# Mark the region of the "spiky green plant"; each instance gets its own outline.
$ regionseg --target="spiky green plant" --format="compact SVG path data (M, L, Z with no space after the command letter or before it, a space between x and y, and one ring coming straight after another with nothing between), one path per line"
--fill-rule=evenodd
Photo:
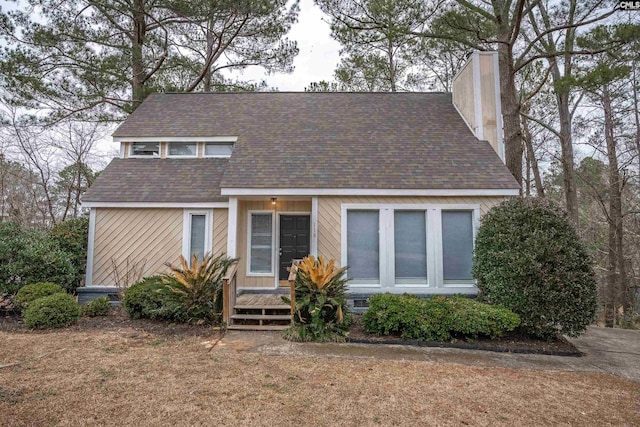
M162 276L162 282L173 292L178 295L185 307L189 321L202 322L211 322L219 320L222 312L222 288L223 278L231 266L239 260L235 258L229 258L224 254L214 257L212 253L207 253L200 259L194 255L190 263L181 255L179 265L175 266L169 263L165 264L170 268L171 273Z
M350 322L350 317L347 305L346 286L347 280L344 275L346 268L337 268L333 260L326 262L322 255L318 259L310 255L302 260L297 267L297 273L295 283L295 293L294 324L284 332L285 338L295 341L344 341ZM290 298L283 297L284 301L291 305Z

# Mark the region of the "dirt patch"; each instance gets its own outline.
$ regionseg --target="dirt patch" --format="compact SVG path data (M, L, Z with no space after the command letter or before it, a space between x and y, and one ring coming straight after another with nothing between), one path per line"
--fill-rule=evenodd
M406 360L376 360L254 354L232 345L207 347L214 339L173 330L169 334L154 323L132 321L125 325L118 319L101 319L102 328L91 319L86 319L76 327L64 330L35 333L24 330L0 331L0 364L20 363L0 371L0 425L12 426L23 425L174 425L178 426L219 425L295 425L303 423L320 426L411 425L634 425L640 410L640 384L607 374L579 372L535 371Z
M454 339L445 342L410 340L405 340L398 336L379 336L366 333L361 323L361 316L354 316L354 322L351 327L348 336L348 342L358 343L375 344L409 345L416 346L454 348L514 353L553 355L578 357L582 355L573 344L562 337L556 340L545 340L537 339L518 333L513 333L497 339L479 337L474 339Z

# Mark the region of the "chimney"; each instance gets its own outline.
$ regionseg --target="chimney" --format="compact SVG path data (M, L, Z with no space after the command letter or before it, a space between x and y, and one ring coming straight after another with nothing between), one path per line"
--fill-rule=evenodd
M453 104L474 134L478 139L488 141L504 163L504 149L498 65L498 52L475 51L469 56L467 61L453 79L452 90Z

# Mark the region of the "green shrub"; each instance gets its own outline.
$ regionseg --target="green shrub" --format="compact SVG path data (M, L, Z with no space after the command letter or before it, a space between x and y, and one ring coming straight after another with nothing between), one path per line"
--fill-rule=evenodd
M517 315L506 309L485 304L460 296L449 297L439 296L424 298L406 294L402 295L380 294L372 296L369 300L369 307L362 319L363 326L366 332L378 335L395 335L407 339L413 339L425 341L446 341L454 337L469 337L486 336L497 338L514 329L519 325L519 319Z
M317 260L311 255L302 260L298 266L295 284L295 301L294 324L283 333L285 338L294 341L344 341L351 319L347 304L346 289L347 280L344 276L345 268L334 268L335 261L326 262L321 255ZM291 304L289 298L283 297L284 302Z
M23 319L26 326L30 328L60 328L68 326L76 322L80 315L80 309L73 296L64 293L59 293L37 299L30 304L25 310Z
M24 286L18 291L14 298L14 303L17 309L23 311L34 301L40 298L59 293L65 293L64 289L57 284L48 282L42 282L40 283L36 283Z
M74 267L75 279L74 283L68 287L68 291L71 292L80 285L86 270L87 255L89 220L89 217L81 217L77 218L69 218L53 227L49 234L50 238L57 243L60 248L68 255L68 259Z
M46 232L35 230L26 230L13 223L0 223L0 292L14 294L23 286L31 283L44 282L51 282L58 283L69 292L74 292L78 281L77 273L68 255Z
M222 314L222 297L223 279L229 268L238 260L229 258L224 254L214 257L210 252L199 259L194 255L190 264L181 255L179 266L167 265L172 272L167 275L162 275L162 281L167 287L180 300L186 311L188 321L205 322L219 321Z
M144 279L126 289L121 303L124 310L130 317L136 319L143 318L169 320L180 322L186 322L188 318L185 308L177 294L171 292L163 282L161 276L154 276Z
M597 293L592 262L584 245L563 212L549 202L535 199L513 199L505 202L494 208L484 217L476 239L473 273L480 291L480 296L484 301L509 308L520 316L523 331L541 337L552 338L560 334L576 336L584 332L595 317L597 308Z
M90 302L83 306L82 310L84 314L90 317L103 316L108 316L111 306L109 298L105 296L101 296L90 301Z

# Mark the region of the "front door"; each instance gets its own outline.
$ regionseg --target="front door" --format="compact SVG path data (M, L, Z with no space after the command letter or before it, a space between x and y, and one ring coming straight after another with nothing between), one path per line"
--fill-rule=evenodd
M280 216L280 225L279 277L279 281L288 280L289 274L288 269L291 265L293 259L301 259L308 255L310 250L310 215L280 215Z

